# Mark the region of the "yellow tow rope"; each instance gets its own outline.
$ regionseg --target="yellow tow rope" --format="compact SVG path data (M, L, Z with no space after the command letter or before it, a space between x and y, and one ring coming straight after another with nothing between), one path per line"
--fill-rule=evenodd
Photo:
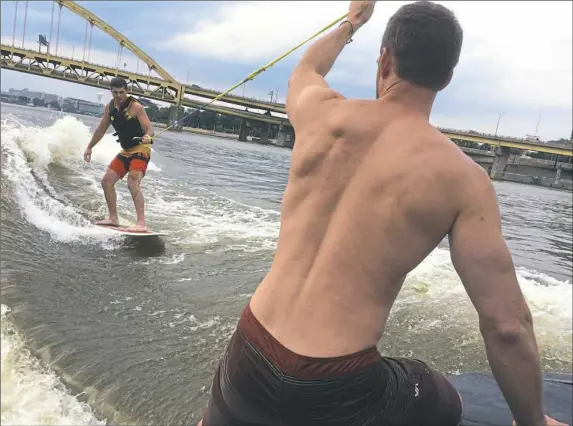
M203 109L243 84L254 78L283 59L302 46L347 17L349 13L347 13L342 16L320 30L307 39L270 62L254 71L245 78L227 90L221 93L198 109L187 115L182 118L179 121L182 121L198 111ZM151 139L155 139L164 132L178 124L177 120L176 122L162 130L157 134L151 137Z

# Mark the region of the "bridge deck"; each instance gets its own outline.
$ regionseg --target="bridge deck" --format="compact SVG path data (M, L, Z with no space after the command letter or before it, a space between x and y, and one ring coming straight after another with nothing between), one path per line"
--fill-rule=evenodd
M143 97L159 101L196 108L201 108L223 114L231 115L252 121L287 126L291 126L288 117L271 115L271 111L280 114L285 114L285 104L270 103L233 95L225 95L220 102L266 111L266 113L253 112L227 106L215 104L205 107L203 102L185 97L185 94L212 99L220 94L216 91L191 85L184 85L176 81L167 81L162 79L77 60L19 48L2 44L0 64L2 68L13 70L105 89L109 89L109 81L116 76L124 77L128 82L130 93ZM483 135L449 129L439 129L443 134L452 139L488 144L497 146L569 156L573 156L573 147L540 143L511 138Z

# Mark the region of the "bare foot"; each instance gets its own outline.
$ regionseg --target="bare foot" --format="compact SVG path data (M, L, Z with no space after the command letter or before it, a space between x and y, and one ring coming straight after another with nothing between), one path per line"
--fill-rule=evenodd
M547 421L547 426L568 426L567 424L559 422L552 418L546 415L545 417L546 423ZM517 425L516 424L515 419L513 422L513 426Z
M96 221L95 224L105 226L119 226L119 224L118 219L114 219L111 218L107 219Z
M550 426L568 426L567 424L559 422L552 418L546 415L545 418L546 416L547 425Z
M148 228L144 225L135 225L135 226L127 228L126 230L130 232L138 232L145 233L150 232L149 228Z

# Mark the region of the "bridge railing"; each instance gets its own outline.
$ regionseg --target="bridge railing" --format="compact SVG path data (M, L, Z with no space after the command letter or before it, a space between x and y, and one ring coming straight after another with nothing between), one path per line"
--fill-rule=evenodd
M557 146L562 147L569 148L573 147L573 144L547 144L547 142L539 141L531 141L526 137L520 138L516 138L516 137L482 132L454 129L439 127L439 129L448 132L461 134L470 136L472 135L476 136L480 136L500 140L504 140L510 142L525 142L537 144L546 144L552 146Z
M142 77L146 77L149 75L133 71L129 71L123 68L119 68L115 65L103 64L92 61L87 61L76 58L75 57L58 53L58 56L54 55L48 54L49 57L67 59L78 62L83 64L87 67L102 67L117 70L121 72L128 72L134 74L141 75ZM28 48L24 50L29 50ZM36 53L38 52L33 52ZM157 78L159 77L154 77Z
M250 100L268 104L282 105L283 104L276 101L271 102L271 101L261 98L254 97L235 93L229 93L230 96L234 96L240 98L248 99ZM209 88L201 86L196 86L197 89L219 93L222 91L218 89ZM186 85L186 86L191 87L193 87L187 84Z
M439 127L439 129L444 131L453 133L457 133L470 136L472 135L485 137L493 139L505 140L509 141L522 142L527 141L527 137L520 138L509 136L504 135L487 133L485 132L471 131L456 129L449 128Z

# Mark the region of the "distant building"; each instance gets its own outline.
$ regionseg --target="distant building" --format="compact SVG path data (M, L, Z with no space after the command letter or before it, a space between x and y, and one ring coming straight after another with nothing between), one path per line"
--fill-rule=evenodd
M98 116L102 115L104 110L104 105L100 103L91 102L80 99L74 98L65 98L63 104L63 112L69 112L83 114Z
M28 97L24 96L20 96L16 93L12 92L1 92L0 99L2 102L18 104L22 105L26 105L30 103L30 99Z
M11 88L7 94L8 96L16 99L20 99L27 98L30 103L35 98L43 100L45 104L49 104L56 101L60 108L63 104L63 97L53 94L35 91L31 91L26 88L22 90L17 90Z

